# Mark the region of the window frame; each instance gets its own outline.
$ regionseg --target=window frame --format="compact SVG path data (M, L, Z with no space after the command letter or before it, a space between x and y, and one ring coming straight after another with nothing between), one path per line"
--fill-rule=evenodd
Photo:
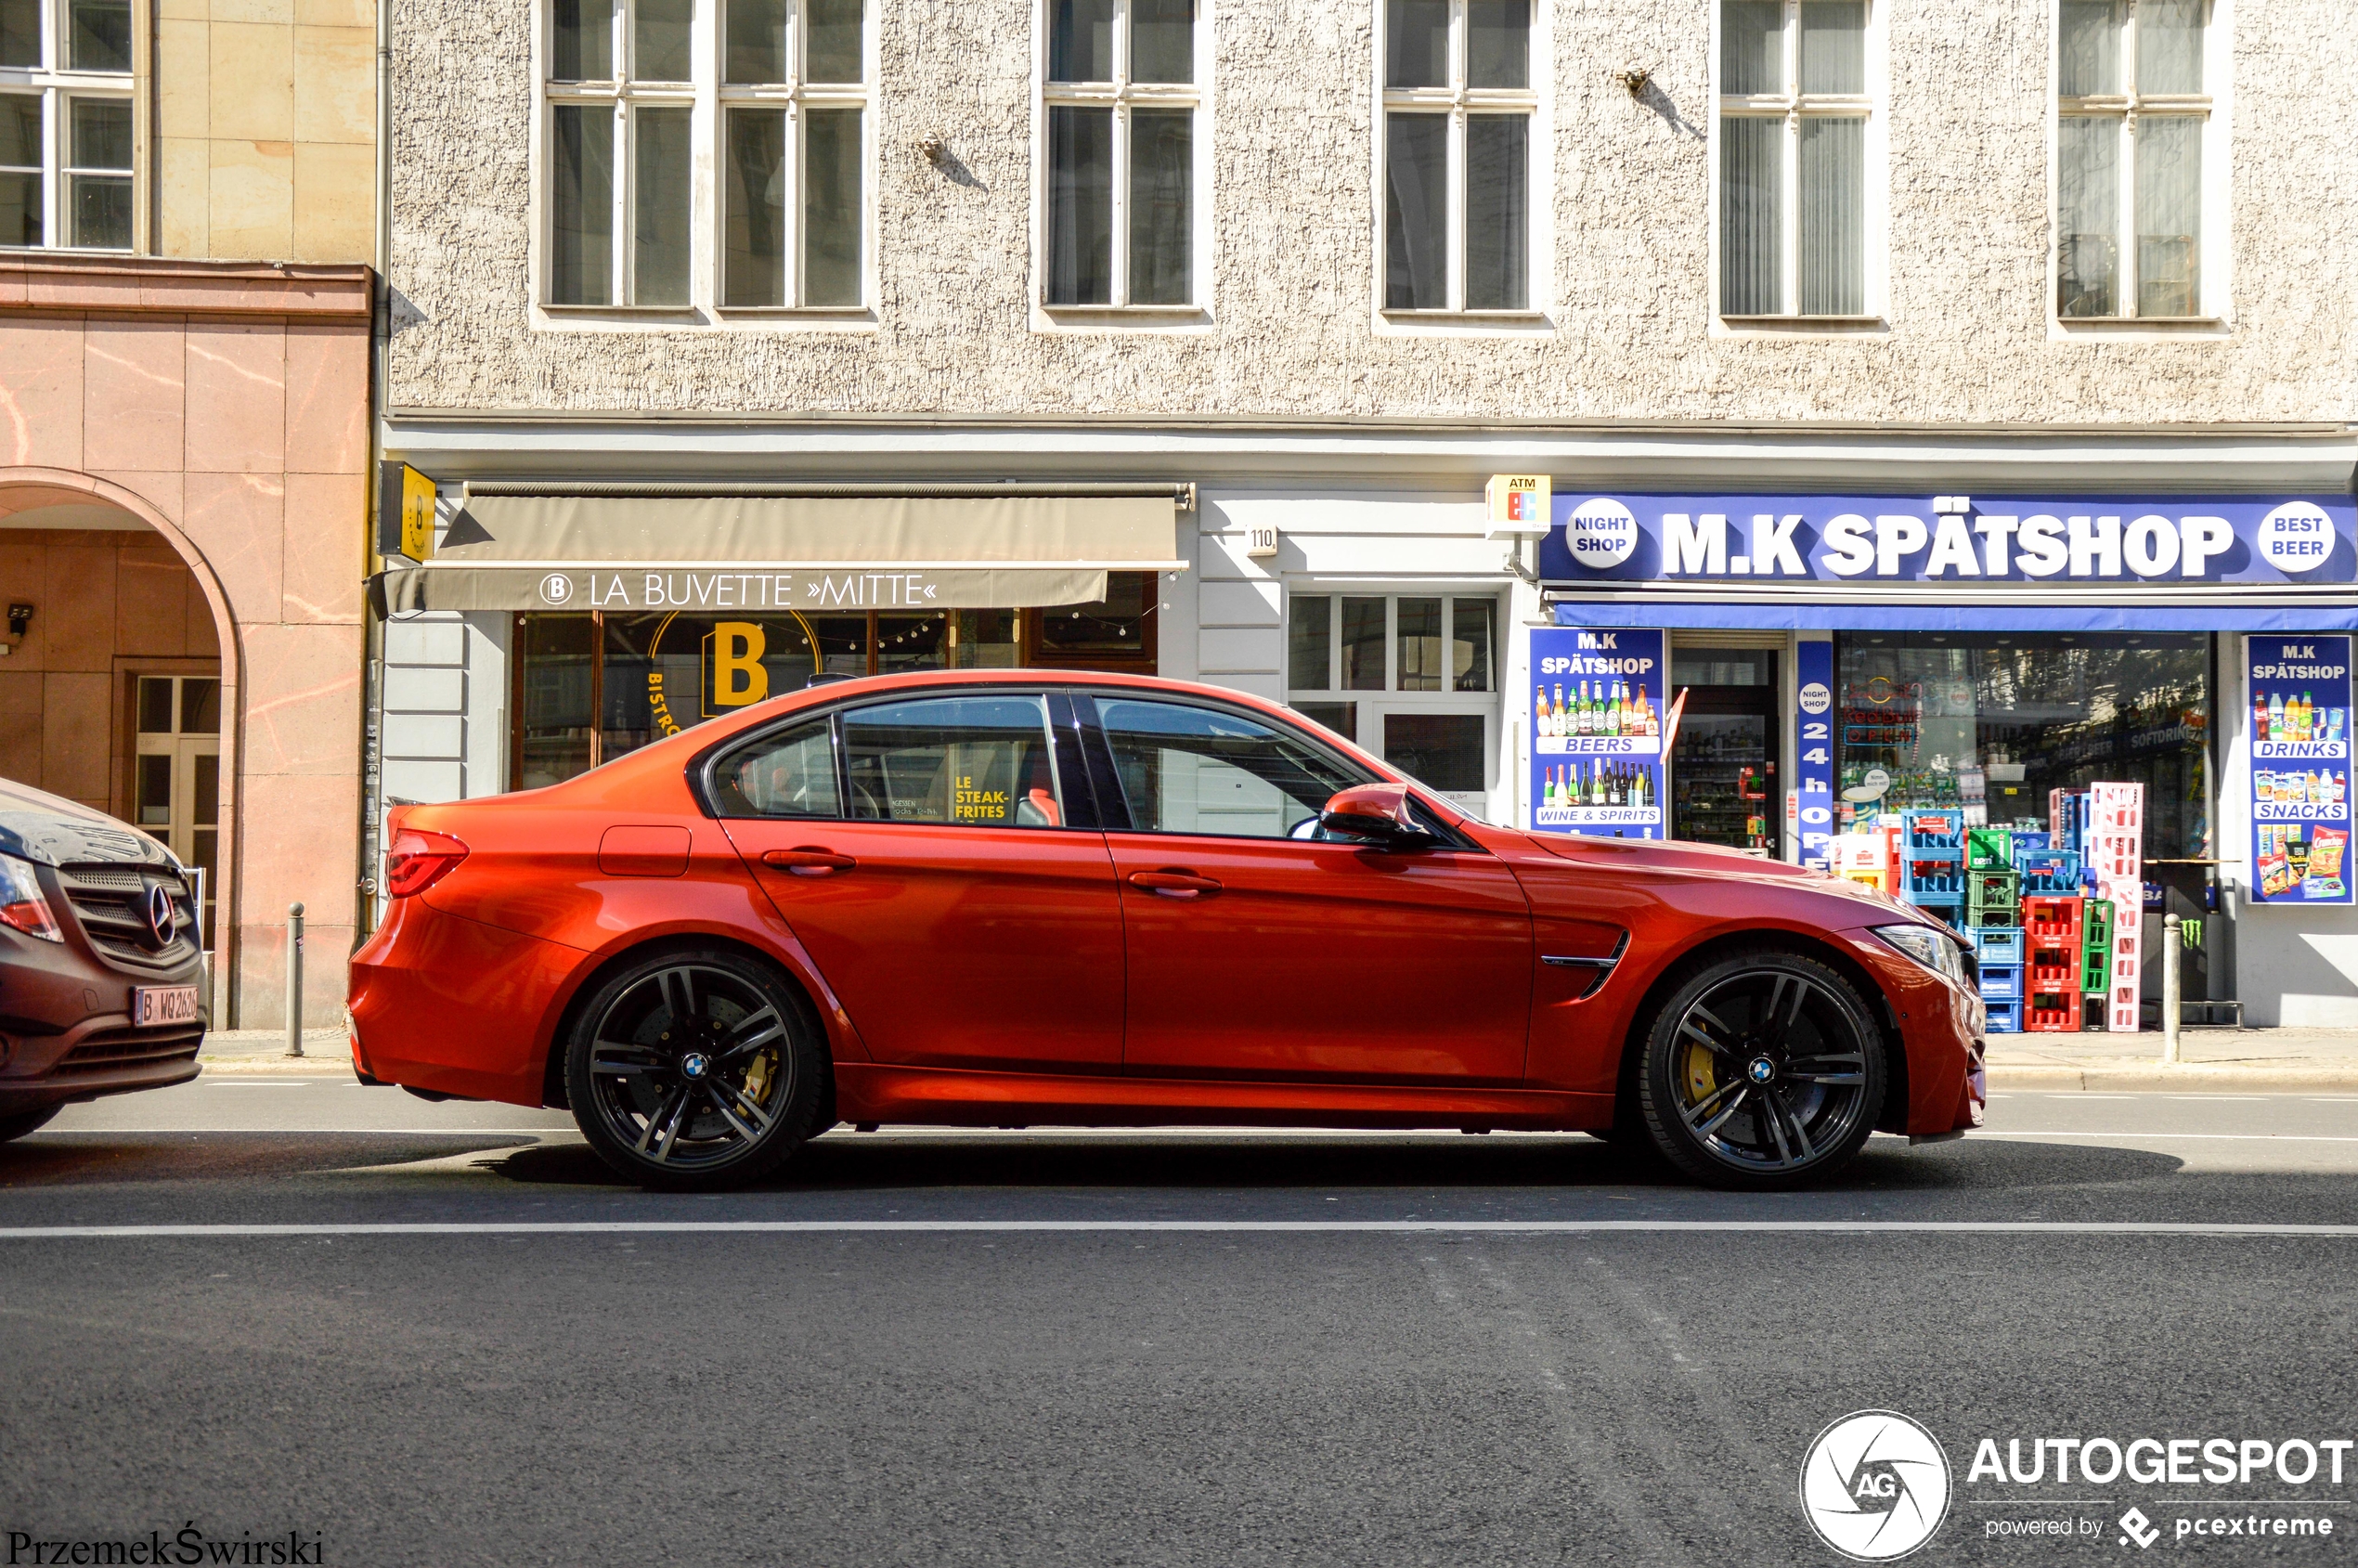
M1191 83L1138 83L1130 79L1132 0L1112 0L1114 77L1110 82L1059 82L1051 76L1056 0L1037 0L1034 11L1034 305L1038 324L1197 324L1210 319L1212 279L1211 135L1211 0L1197 0L1191 32ZM1051 111L1058 108L1109 110L1113 119L1110 137L1112 275L1107 302L1056 302L1052 297L1054 260ZM1129 299L1132 264L1129 222L1133 110L1185 110L1190 116L1188 271L1191 299L1182 303L1134 303Z
M42 133L41 181L42 240L35 246L0 240L0 251L57 251L97 255L139 253L146 244L144 186L144 126L137 110L137 85L145 51L137 6L130 6L131 63L122 72L74 69L69 64L71 0L40 0L41 42L38 60L31 66L0 66L0 96L39 97ZM131 188L131 231L126 244L119 247L71 244L64 237L71 227L70 192L76 175L126 179ZM78 165L71 159L71 103L77 99L101 99L132 105L132 148L128 166L104 168ZM10 164L8 173L33 173L33 164Z
M1549 220L1550 130L1541 82L1552 79L1549 15L1547 0L1532 0L1526 57L1528 86L1521 89L1469 86L1467 0L1450 0L1450 85L1396 89L1388 84L1390 0L1373 0L1373 84L1379 112L1373 117L1373 299L1378 325L1398 327L1546 323L1551 293L1553 225ZM1472 115L1520 115L1527 121L1525 163L1525 300L1522 307L1469 307L1465 305L1467 261L1466 122ZM1392 306L1386 303L1389 279L1389 170L1390 120L1396 113L1447 118L1447 279L1443 307Z
M711 193L713 248L711 273L713 310L723 316L868 317L875 298L874 254L875 110L874 83L878 69L874 3L862 3L861 81L853 84L812 83L805 79L808 31L803 24L806 0L788 0L788 81L782 84L730 84L727 78L727 0L707 0L714 11L713 113ZM758 305L728 304L726 233L731 217L727 198L728 120L732 110L773 109L784 112L784 160L793 174L783 228L787 280L784 304ZM860 300L847 304L810 304L805 301L805 225L807 199L806 117L811 110L856 110L861 115L859 258Z
M2232 27L2232 0L2201 0L2203 35L2198 55L2205 91L2195 94L2145 94L2137 86L2138 0L2129 0L2119 45L2121 93L2066 97L2063 93L2062 0L2053 0L2048 8L2050 38L2049 115L2050 163L2048 314L2052 335L2066 336L2105 330L2219 328L2225 326L2232 251L2225 231L2232 211L2224 196L2231 171L2227 145L2231 61L2223 53ZM2196 309L2192 315L2149 316L2138 312L2136 138L2140 118L2197 121L2203 128L2197 207L2202 229L2196 250L2198 271ZM2118 121L2116 286L2118 308L2106 315L2065 315L2062 308L2064 230L2062 148L2064 122L2073 118L2101 118Z
M1712 118L1708 148L1711 213L1711 317L1714 333L1805 328L1839 330L1880 328L1886 324L1888 273L1888 61L1885 35L1887 0L1865 0L1863 92L1857 94L1805 93L1800 81L1800 11L1809 0L1780 0L1783 92L1737 95L1724 91L1726 0L1714 0L1711 12L1710 74ZM1800 308L1800 123L1807 118L1857 119L1863 123L1862 309L1856 313L1804 313ZM1771 312L1730 312L1724 285L1726 200L1723 126L1731 117L1781 122L1779 299L1784 308Z
M613 78L564 82L553 77L556 29L554 0L535 0L531 202L533 207L532 307L541 324L583 329L641 330L651 322L714 330L771 330L794 326L864 330L876 326L877 0L862 3L862 80L855 84L804 83L803 0L786 0L792 54L788 84L726 84L726 0L693 0L690 21L690 77L685 83L636 78L628 53L635 0L615 0L609 45ZM764 106L781 108L787 117L783 155L794 175L783 227L790 303L753 305L726 305L728 110ZM803 114L822 109L854 109L860 113L859 304L802 305L805 187ZM572 303L555 300L556 110L609 105L615 116L607 302ZM636 265L635 217L638 196L635 112L644 107L689 110L689 291L684 304L638 304L628 298Z
M1297 710L1304 704L1351 704L1353 732L1328 732L1397 769L1385 756L1382 721L1393 713L1478 717L1483 720L1483 754L1485 783L1478 791L1446 791L1420 782L1419 786L1469 815L1483 815L1455 797L1478 796L1488 803L1508 782L1499 745L1506 716L1504 703L1509 610L1499 592L1472 584L1405 589L1395 585L1360 590L1325 583L1287 594L1281 621L1284 705ZM1399 684L1399 604L1404 600L1440 599L1444 644L1454 641L1457 603L1491 604L1490 667L1486 691L1403 691ZM1380 689L1342 688L1342 600L1379 598L1384 601L1384 685ZM1294 686L1291 664L1294 607L1300 602L1323 598L1330 603L1328 631L1328 688ZM1324 731L1328 726L1305 712L1302 720Z

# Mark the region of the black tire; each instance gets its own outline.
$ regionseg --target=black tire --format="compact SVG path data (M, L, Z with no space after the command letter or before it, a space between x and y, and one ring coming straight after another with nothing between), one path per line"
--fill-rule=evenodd
M822 1033L794 987L771 966L731 951L665 952L632 964L602 984L578 1011L564 1057L568 1097L578 1127L600 1158L628 1180L660 1190L706 1190L749 1184L775 1171L817 1132L822 1106L830 1100L830 1066Z
M56 1117L63 1107L61 1103L0 1117L0 1143L9 1142L36 1131Z
M1649 1025L1639 1071L1639 1107L1650 1140L1676 1168L1704 1184L1740 1190L1778 1190L1823 1181L1849 1163L1880 1118L1888 1076L1885 1042L1867 1005L1848 980L1822 963L1785 951L1765 948L1740 952L1700 965L1678 983Z

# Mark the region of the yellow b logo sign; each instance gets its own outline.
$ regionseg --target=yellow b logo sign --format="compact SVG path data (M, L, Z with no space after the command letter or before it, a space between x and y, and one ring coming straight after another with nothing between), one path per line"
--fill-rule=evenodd
M718 710L747 706L764 700L769 693L769 674L761 663L767 646L763 628L755 623L724 621L716 623L713 632L705 641L707 689L712 708Z

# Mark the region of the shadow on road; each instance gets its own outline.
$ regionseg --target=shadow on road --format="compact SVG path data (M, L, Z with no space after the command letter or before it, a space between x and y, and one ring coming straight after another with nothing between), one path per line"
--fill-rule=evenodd
M878 1137L841 1132L814 1142L758 1190L843 1192L922 1189L1289 1189L1451 1190L1620 1187L1685 1190L1692 1186L1651 1156L1574 1135L1557 1140L1491 1143L1473 1136L1453 1143L1381 1137L1287 1141L1244 1137L1232 1142L1160 1139L1144 1133L1134 1141L950 1137L936 1141L899 1134ZM1913 1149L1878 1139L1840 1179L1817 1190L1889 1193L1914 1191L1976 1192L2133 1183L2174 1175L2183 1163L2173 1156L2147 1151L2009 1141ZM473 1170L531 1185L611 1186L615 1176L585 1145L560 1144L518 1148L469 1160Z

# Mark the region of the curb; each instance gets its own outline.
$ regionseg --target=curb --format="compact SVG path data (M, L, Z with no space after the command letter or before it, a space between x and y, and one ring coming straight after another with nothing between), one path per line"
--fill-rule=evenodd
M1991 1090L2128 1092L2358 1093L2358 1066L2247 1066L2232 1064L2166 1064L2147 1063L2066 1065L1990 1065L1986 1071Z
M350 1056L341 1052L326 1056L309 1054L299 1059L280 1054L262 1054L218 1056L200 1055L201 1078L243 1076L288 1076L356 1078Z

